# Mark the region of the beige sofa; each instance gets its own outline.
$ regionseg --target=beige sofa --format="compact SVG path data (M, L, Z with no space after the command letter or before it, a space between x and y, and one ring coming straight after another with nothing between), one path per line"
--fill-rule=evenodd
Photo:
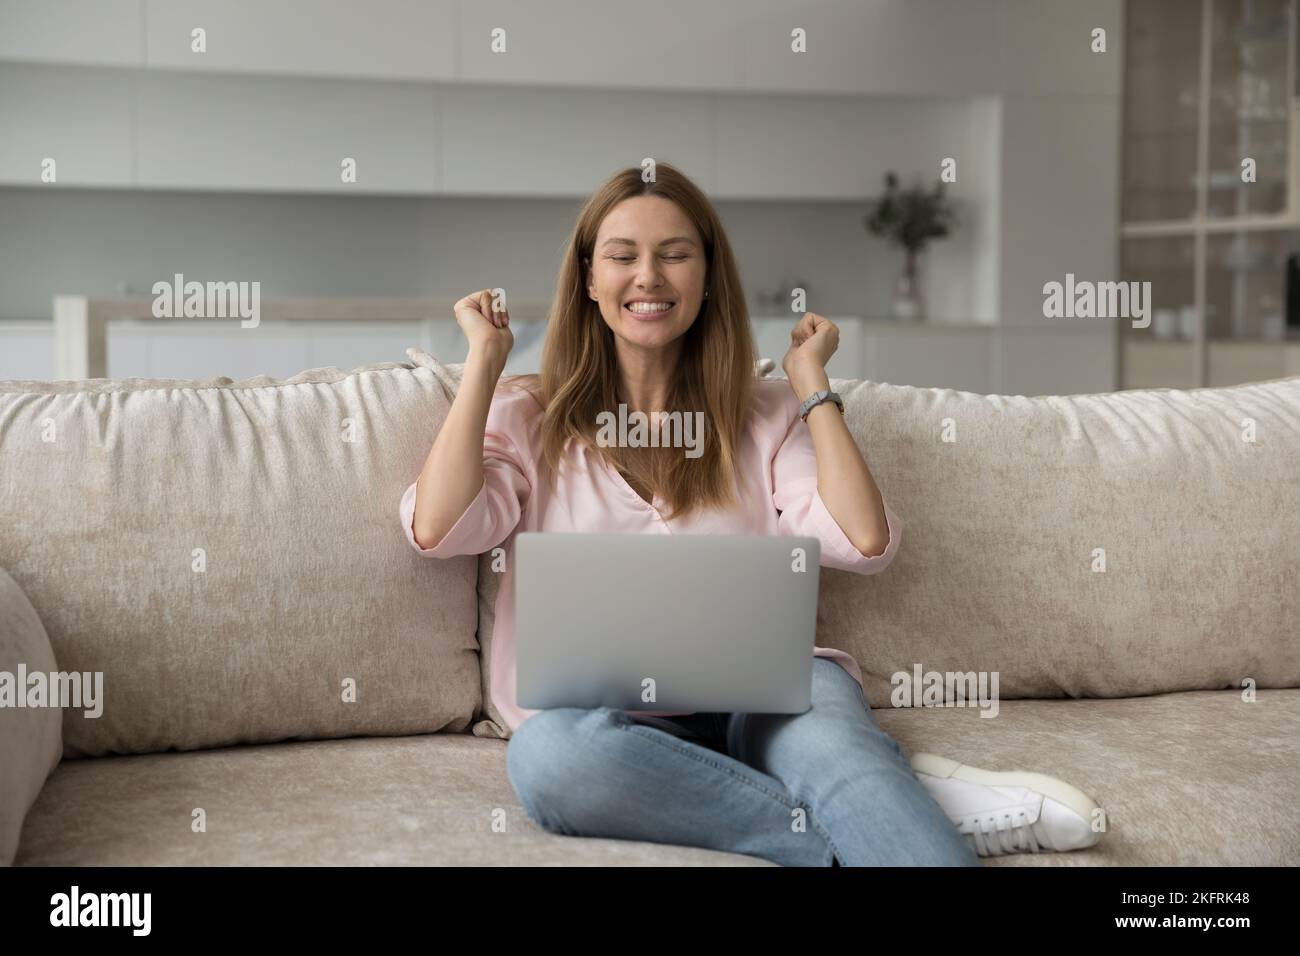
M0 672L102 673L99 717L75 707L0 707L0 860L22 864L617 864L768 865L766 860L685 847L550 835L527 818L506 777L503 723L484 690L497 580L486 558L421 559L403 539L396 507L447 413L462 371L412 348L409 362L304 372L288 380L0 382L0 613ZM1030 768L1068 778L1107 809L1105 837L1089 851L1001 858L992 865L1300 864L1300 638L1295 591L1300 550L1300 377L1230 388L1026 398L838 380L850 428L907 531L898 557L883 575L865 577L823 569L817 643L850 650L862 665L876 720L910 752L924 749L989 768ZM1000 705L991 720L974 707L891 707L891 675L924 672L998 672Z

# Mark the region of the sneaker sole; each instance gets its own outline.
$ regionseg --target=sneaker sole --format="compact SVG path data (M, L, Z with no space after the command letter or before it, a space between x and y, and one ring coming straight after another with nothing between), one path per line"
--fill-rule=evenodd
M991 771L963 764L939 755L927 753L917 753L911 759L910 763L914 771L942 778L952 778L980 785L1012 787L1028 787L1062 804L1091 824L1093 812L1100 808L1097 803L1080 790L1062 780L1043 774L1025 771Z

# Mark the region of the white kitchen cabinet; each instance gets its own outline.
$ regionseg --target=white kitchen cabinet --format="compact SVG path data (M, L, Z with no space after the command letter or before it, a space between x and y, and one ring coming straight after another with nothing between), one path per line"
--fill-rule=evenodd
M83 68L68 71L54 66L0 63L0 183L56 189L62 186L125 186L131 184L131 78L126 72ZM53 158L57 180L53 184L41 182L44 159Z
M95 66L139 67L144 65L142 34L142 9L140 0L0 0L0 59L36 63L62 63Z
M435 139L437 90L422 84L372 84L282 78L271 81L256 77L150 73L138 78L138 185L156 187L298 191L432 193L438 189L438 159ZM357 160L357 182L344 184L341 174L344 157Z
M686 171L706 192L714 191L713 148L716 113L713 97L660 92L637 94L633 109L625 95L613 90L579 90L513 89L465 86L445 89L441 102L440 137L443 162L442 192L453 195L582 196L621 167L636 166L646 157L671 161Z
M946 185L946 193L953 198L988 196L998 189L997 141L1001 131L987 99L909 99L897 97L823 97L770 95L745 97L717 96L716 124L717 182L713 195L723 199L862 200L882 194L885 171L905 169L909 186L913 175L923 175L928 185L939 179L941 161L948 156L957 160L958 182Z
M1000 113L994 100L768 96L643 92L629 110L628 94L615 90L493 87L168 71L124 71L0 63L0 183L33 184L40 159L56 146L69 160L68 182L157 188L562 197L581 197L613 171L649 157L678 164L715 199L863 201L880 194L886 170L911 170L933 181L945 156L958 160L958 181L948 186L950 196L991 206L998 202ZM339 165L345 156L358 160L358 182L343 184Z
M513 0L476 0L459 4L460 80L467 83L572 86L641 90L734 90L740 87L736 21L747 0L657 0L653 3L612 3L595 0L548 0L544 3ZM493 30L504 30L505 52L493 52Z
M1118 93L1117 70L1088 48L1092 27L1106 27L1112 53L1118 40L1121 0L707 0L661 0L653 4L596 0L369 0L363 3L303 0L0 0L0 59L88 65L138 66L153 69L541 86L840 95L976 95L1003 92L1111 95ZM194 53L190 35L197 26L206 30L207 52ZM806 35L807 53L792 52L792 32L798 28ZM493 30L504 30L505 52L492 52Z
M144 0L147 66L172 70L448 81L457 77L456 4L453 0L366 0L360 3L324 2L317 0ZM206 34L206 52L192 51L192 30L202 27Z
M813 3L793 3L788 0L736 0L734 10L740 41L743 88L755 92L798 92L870 94L976 94L996 92L998 69L997 46L998 0L835 0ZM808 53L791 52L791 32L797 27L805 31Z

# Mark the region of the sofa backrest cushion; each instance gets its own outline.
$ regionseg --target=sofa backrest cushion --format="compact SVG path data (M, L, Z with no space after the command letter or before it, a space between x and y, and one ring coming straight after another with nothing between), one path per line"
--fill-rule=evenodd
M999 698L1124 697L1197 689L1300 686L1300 628L1294 580L1300 535L1300 376L1275 381L1217 389L1127 391L1073 396L1001 396L833 378L845 404L845 420L880 489L908 525L896 557L884 572L868 577L822 568L816 644L848 650L859 661L871 706L889 707L901 673L923 688L929 674L996 677ZM484 714L473 734L506 738L508 725L489 700L490 651L499 578L485 554L479 568L479 639L483 648ZM769 358L756 367L760 375L780 375ZM448 365L454 395L463 366Z
M1001 698L1120 697L1199 689L1300 686L1300 616L1295 586L1300 543L1300 376L1232 387L1033 397L992 395L844 380L831 383L844 397L846 421L882 492L908 526L896 558L883 573L866 578L823 568L818 643L844 648L861 662L871 705L890 706L895 674L960 674L997 672Z
M181 750L288 739L465 731L480 705L475 558L423 561L394 528L392 515L404 489L419 474L453 395L443 367L419 353L423 362L312 369L288 379L0 381L0 558L38 611L61 669L103 673L104 707L97 719L66 710L63 728L65 757Z

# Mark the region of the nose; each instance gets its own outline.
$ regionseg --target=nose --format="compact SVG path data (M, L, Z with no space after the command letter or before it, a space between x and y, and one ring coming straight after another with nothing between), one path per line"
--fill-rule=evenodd
M660 283L660 271L657 258L652 256L643 258L642 264L638 270L636 282L639 289L649 292L658 287Z

